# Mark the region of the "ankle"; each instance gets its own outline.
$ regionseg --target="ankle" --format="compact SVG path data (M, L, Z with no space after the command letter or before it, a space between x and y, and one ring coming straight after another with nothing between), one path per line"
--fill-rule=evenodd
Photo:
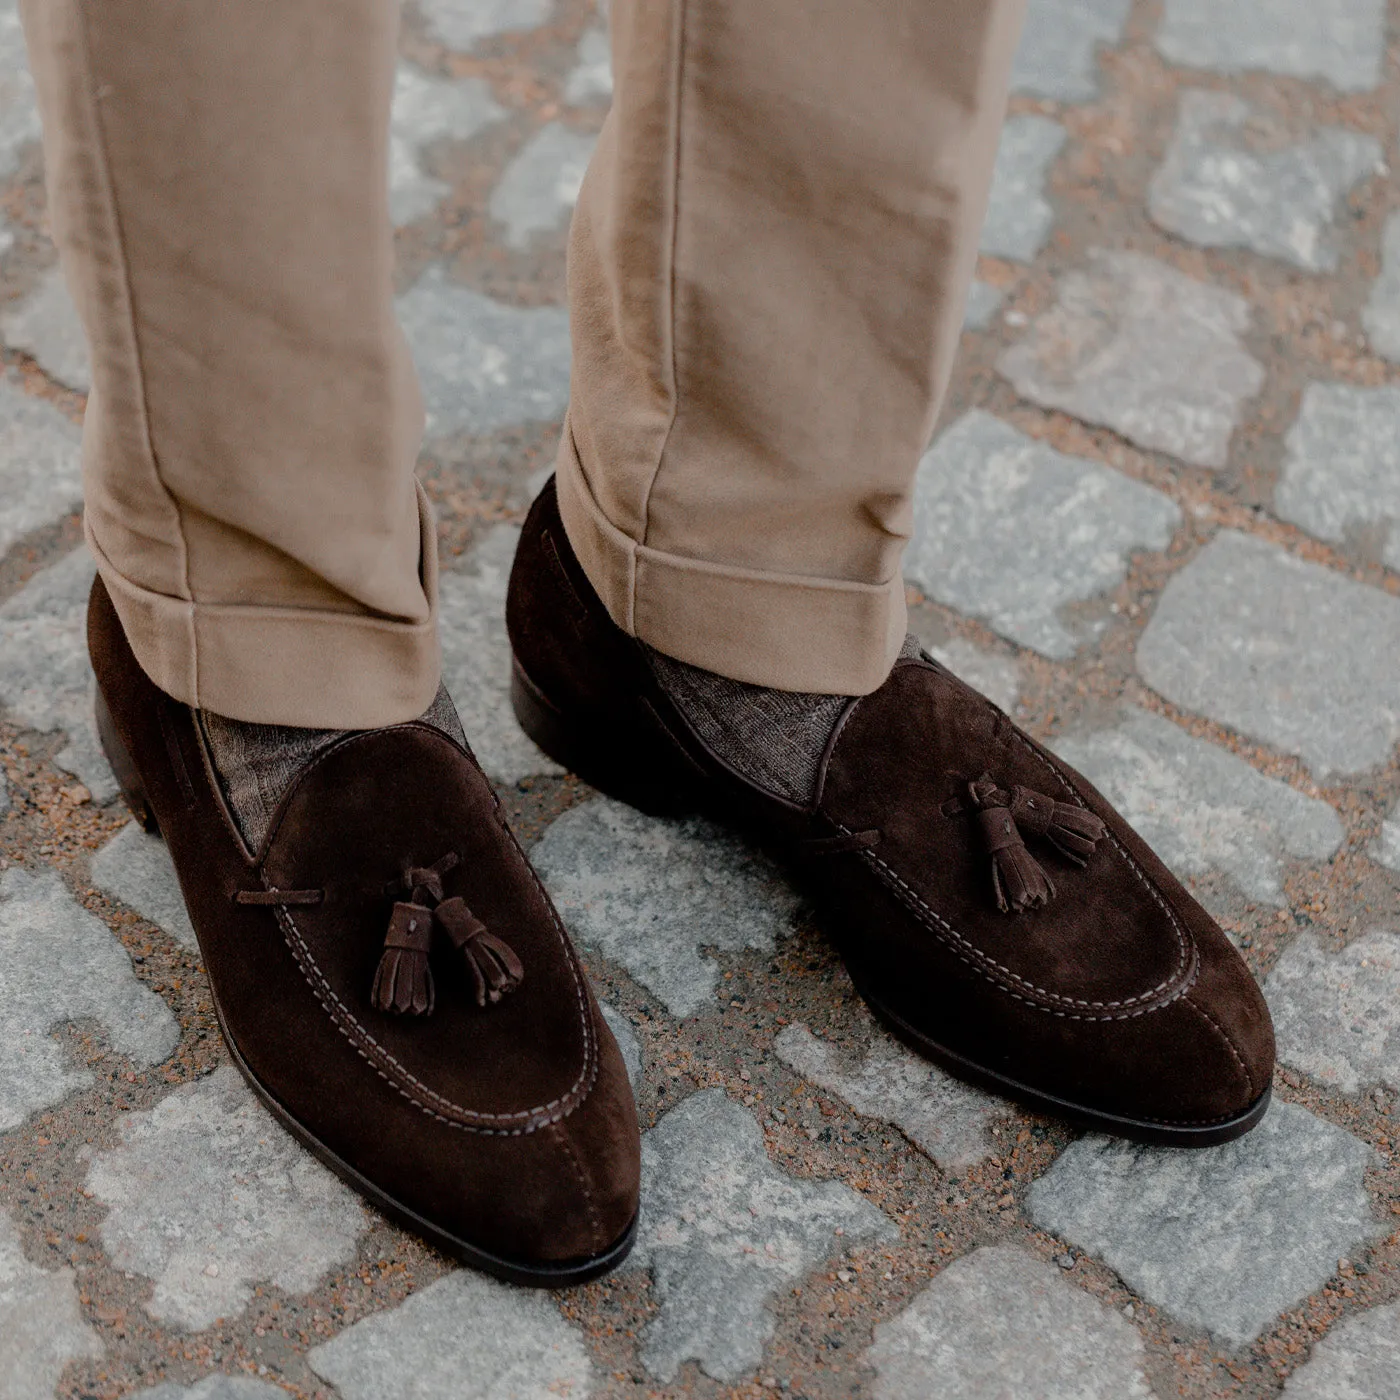
M261 724L230 719L210 711L199 712L211 759L224 797L247 844L257 850L265 836L276 808L294 781L315 756L348 731ZM465 737L456 709L445 687L440 685L431 707L419 718L466 747Z
M647 656L658 684L712 751L754 784L772 794L797 803L808 803L815 793L823 756L840 717L849 703L849 696L795 692L747 684L676 660L648 647ZM909 636L900 655L919 655L918 643Z

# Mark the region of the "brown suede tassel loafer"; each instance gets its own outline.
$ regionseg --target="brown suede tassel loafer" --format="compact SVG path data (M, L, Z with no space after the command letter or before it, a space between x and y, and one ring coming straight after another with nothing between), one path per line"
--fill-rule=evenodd
M848 702L826 750L813 800L805 807L774 796L740 776L702 741L658 684L644 648L612 623L569 547L551 482L530 511L510 582L507 617L515 658L514 701L521 723L543 749L599 789L653 814L705 813L737 824L789 859L820 910L859 990L881 1020L906 1042L961 1076L1087 1126L1153 1143L1203 1147L1242 1135L1263 1116L1270 1094L1275 1045L1269 1014L1256 982L1221 930L1091 784L1018 729L1003 712L928 657L901 659L879 690Z
M212 769L201 715L160 692L139 669L101 580L91 594L87 635L99 686L99 731L128 801L147 828L165 834L198 938L218 1018L234 1059L264 1103L292 1133L382 1212L476 1267L518 1284L576 1285L620 1263L634 1240L638 1207L640 1146L634 1101L621 1057L552 904L507 827L490 786L469 752L430 724L413 723L343 736L315 756L284 797L258 850L247 850Z

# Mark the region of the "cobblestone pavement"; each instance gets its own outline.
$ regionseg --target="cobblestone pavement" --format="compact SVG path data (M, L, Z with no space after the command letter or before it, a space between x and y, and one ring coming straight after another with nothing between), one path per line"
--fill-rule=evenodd
M603 17L588 0L408 0L393 124L391 210L399 234L398 305L422 371L431 422L421 472L440 513L447 678L472 738L582 945L635 1079L645 1136L646 1208L637 1254L620 1274L558 1297L518 1291L465 1272L381 1220L274 1127L228 1064L164 846L129 825L93 734L80 616L91 568L80 550L78 436L88 358L47 242L34 103L12 0L0 3L0 1400L144 1395L161 1400L421 1400L481 1396L1130 1397L1400 1397L1400 234L1400 193L1389 176L1400 118L1400 2L1357 0L1033 0L960 360L944 420L920 470L908 579L914 624L929 647L1104 785L1222 921L1268 989L1281 1039L1275 1106L1255 1135L1189 1155L1090 1138L953 1082L877 1032L799 898L766 859L710 825L651 821L598 796L542 759L508 717L501 598L522 512L548 470L569 383L563 288L565 224L611 91Z

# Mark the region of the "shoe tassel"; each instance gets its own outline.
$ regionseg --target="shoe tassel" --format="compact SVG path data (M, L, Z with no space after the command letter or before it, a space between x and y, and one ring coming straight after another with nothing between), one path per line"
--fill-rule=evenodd
M1003 912L1022 912L1044 906L1057 893L1053 881L1026 847L1022 832L1046 841L1073 863L1084 867L1108 829L1101 819L1082 806L1058 801L1018 785L1005 792L987 775L969 785L969 793L985 849L992 859L993 886L998 908Z
M435 1006L435 987L429 960L434 929L441 928L462 958L472 979L477 1006L498 1002L523 982L524 966L508 942L489 932L458 895L446 899L440 878L458 862L451 853L431 867L409 867L399 884L410 896L395 903L371 991L371 1004L379 1011L392 1014L430 1016Z

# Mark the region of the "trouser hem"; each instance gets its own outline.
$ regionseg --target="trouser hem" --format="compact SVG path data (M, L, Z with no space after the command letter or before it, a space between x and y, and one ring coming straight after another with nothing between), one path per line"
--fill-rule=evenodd
M659 551L640 544L608 520L591 492L567 422L557 459L557 490L565 530L584 570L617 626L666 655L739 681L790 691L856 695L871 693L886 680L906 636L907 614L902 577L874 584L754 571Z
M409 721L422 715L434 698L440 681L436 539L431 509L420 487L421 568L429 612L425 621L409 623L363 613L198 602L157 593L128 580L103 550L88 526L87 539L134 654L154 685L183 703L241 721L331 729L369 729Z

